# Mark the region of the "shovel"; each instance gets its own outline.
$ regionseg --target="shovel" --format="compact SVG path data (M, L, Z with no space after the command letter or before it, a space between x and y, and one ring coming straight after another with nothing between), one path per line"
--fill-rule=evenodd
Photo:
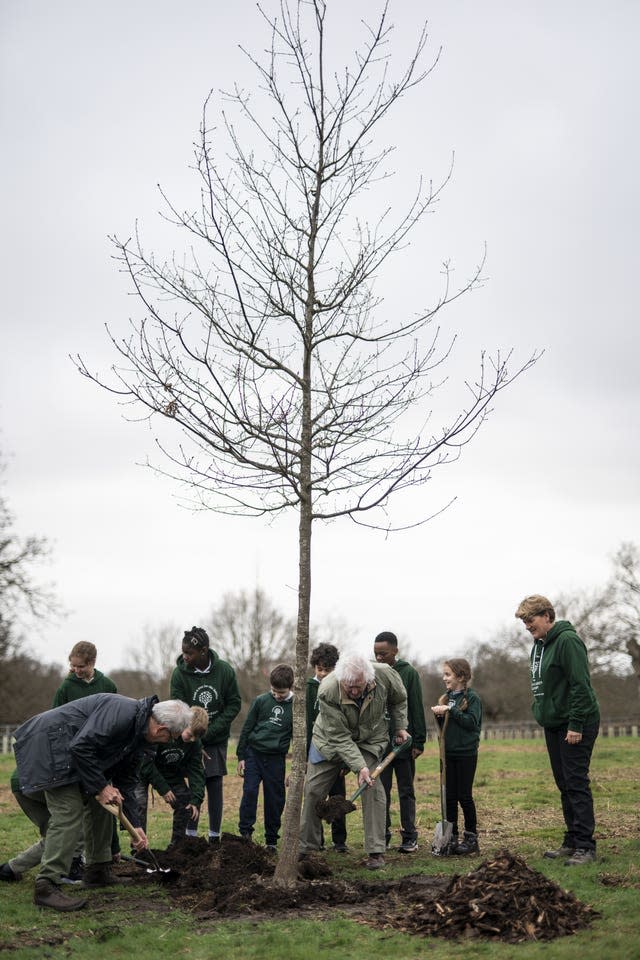
M331 823L356 809L355 801L368 787L368 783L362 783L349 799L337 796L333 796L316 802L315 811L319 818ZM370 775L373 782L379 775L393 760L401 751L410 746L413 739L409 736L403 743L395 745L392 749L378 765Z
M153 864L153 868L148 865L148 863L132 858L137 863L143 862L147 869L148 874L156 876L162 882L172 882L178 879L179 875L178 871L168 868L161 867L157 858L151 849L147 847L146 851ZM132 839L137 843L140 839L138 832L126 816L119 804L111 803L102 803L101 805L109 812L117 818L122 825L129 833Z
M448 711L444 718L442 728L438 727L439 749L440 784L441 814L441 820L436 826L432 846L432 854L438 856L448 856L451 851L453 832L453 824L446 820L446 771L445 748L445 736L449 715Z

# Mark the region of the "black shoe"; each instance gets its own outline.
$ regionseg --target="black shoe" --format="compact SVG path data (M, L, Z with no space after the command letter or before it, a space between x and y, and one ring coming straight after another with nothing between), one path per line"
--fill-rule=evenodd
M270 853L275 854L277 851L277 845L275 844L265 844L265 850Z
M458 843L455 851L456 855L471 855L479 853L479 847L477 834L468 831L464 831L464 839Z
M7 882L17 882L21 879L20 875L17 875L13 872L8 863L3 863L5 864L0 865L0 880Z
M47 879L39 878L35 880L34 904L41 907L47 907L62 912L68 912L82 909L87 903L87 899L77 899L69 897L62 893L58 886Z
M78 884L82 881L84 873L84 866L80 857L75 857L72 861L68 874L60 877L60 882L64 884Z
M405 840L398 848L399 852L407 854L417 852L418 848L417 840Z
M589 849L577 848L569 858L563 862L565 866L580 866L595 862L595 850Z
M341 844L335 843L332 848L335 853L345 854L349 852L347 845L343 843Z
M567 846L563 845L556 849L548 850L544 852L543 857L549 859L558 859L566 857L571 857L575 852L575 848Z

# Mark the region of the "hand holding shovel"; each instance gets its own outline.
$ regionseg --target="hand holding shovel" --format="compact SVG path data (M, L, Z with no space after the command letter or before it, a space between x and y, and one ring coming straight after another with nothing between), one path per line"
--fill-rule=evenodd
M442 727L438 727L439 749L440 783L441 815L441 820L436 826L432 846L432 853L437 856L447 856L451 852L453 833L453 824L446 820L446 771L445 748L445 737L449 716L448 710L444 715L444 720Z
M349 799L338 796L333 796L317 802L315 808L316 815L330 824L356 809L355 800L372 784L366 783L361 784ZM371 774L370 781L374 782L382 771L390 764L401 751L410 746L413 739L409 736L406 740L394 747L378 765Z

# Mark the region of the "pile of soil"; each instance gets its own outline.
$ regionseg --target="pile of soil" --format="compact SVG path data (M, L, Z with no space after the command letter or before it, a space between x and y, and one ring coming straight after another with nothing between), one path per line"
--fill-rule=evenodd
M422 936L443 936L451 939L477 937L514 943L529 940L551 940L586 928L598 914L544 876L528 867L524 860L504 850L466 875L449 877L422 875L386 880L366 874L363 878L336 879L322 856L310 856L299 865L299 881L289 889L277 888L270 882L275 869L275 856L263 847L226 833L219 845L209 845L204 838L188 838L170 851L155 851L162 866L178 871L178 878L166 887L172 898L202 921L218 917L279 916L287 910L322 916L339 907L355 919L379 929L387 927Z
M454 876L442 895L431 905L428 913L417 903L401 918L391 920L389 925L413 933L442 936L448 938L477 937L514 943L526 941L546 941L574 933L589 926L598 913L540 873L529 868L523 859L503 850L492 860L483 862L477 869L465 876Z

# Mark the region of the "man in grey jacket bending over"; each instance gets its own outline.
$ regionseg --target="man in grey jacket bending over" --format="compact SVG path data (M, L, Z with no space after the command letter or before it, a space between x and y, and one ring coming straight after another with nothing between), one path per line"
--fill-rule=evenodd
M137 700L114 694L101 693L74 701L31 718L15 730L14 748L22 793L43 796L49 813L43 853L35 886L34 904L63 911L81 909L87 902L64 895L59 887L59 879L68 873L76 844L84 823L86 868L84 886L95 887L117 882L111 870L111 841L113 817L100 803L120 803L141 837L134 847L139 851L149 846L141 825L134 793L144 743L167 743L172 737L191 736L192 709L180 701L159 702L155 696Z
M316 801L324 799L340 770L346 768L357 774L359 786L365 783L370 787L362 795L365 848L368 857L366 865L370 870L384 867L386 808L386 793L380 780L371 781L371 772L383 757L389 742L389 716L392 722L397 744L407 740L407 694L398 672L385 664L374 664L358 654L342 654L334 671L322 680L318 693L318 715L314 725L304 790L304 804L301 823L300 848L302 856L321 848L321 822L315 811Z

